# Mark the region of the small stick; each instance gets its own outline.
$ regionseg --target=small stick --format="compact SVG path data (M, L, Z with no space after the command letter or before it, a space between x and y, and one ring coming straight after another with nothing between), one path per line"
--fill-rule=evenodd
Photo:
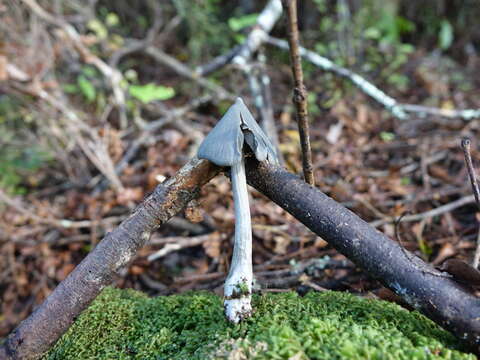
M302 150L302 161L305 180L310 185L314 186L314 180L309 132L307 104L307 92L304 83L299 44L299 37L297 11L297 0L283 0L282 4L287 13L288 21L288 40L289 44L292 70L295 84L293 95L293 100L296 106L297 114L297 119L299 131Z
M480 192L475 174L475 170L473 164L471 156L470 149L471 142L469 138L462 138L461 144L464 154L469 177L472 186L472 190L474 195L477 206L480 210ZM479 235L477 238L477 244L472 265L477 270L480 260L480 229L479 231Z
M461 144L462 148L464 152L465 160L467 167L468 172L472 187L473 194L474 194L477 205L480 210L480 192L475 174L475 170L473 164L470 151L470 147L471 143L470 139L466 138L463 138Z

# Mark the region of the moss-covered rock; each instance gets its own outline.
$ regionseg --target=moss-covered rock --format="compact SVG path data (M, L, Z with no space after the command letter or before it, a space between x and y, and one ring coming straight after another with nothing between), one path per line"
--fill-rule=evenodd
M78 319L44 359L226 359L455 359L476 359L473 355L466 354L451 335L417 312L410 312L394 304L381 301L363 299L346 293L332 292L317 293L311 292L303 298L294 293L269 294L252 298L255 312L252 318L238 325L233 325L224 320L222 299L210 293L194 293L164 297L150 298L140 292L107 288Z

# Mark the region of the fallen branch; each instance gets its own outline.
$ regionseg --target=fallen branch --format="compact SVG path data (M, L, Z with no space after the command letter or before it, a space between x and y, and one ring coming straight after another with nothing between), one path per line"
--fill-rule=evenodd
M400 103L360 75L346 68L337 65L329 59L322 56L314 52L301 47L300 52L301 56L320 68L325 71L331 72L350 81L362 91L384 107L396 117L404 121L409 118L408 112L415 113L421 116L432 115L450 118L461 118L466 121L471 120L476 118L480 118L480 109L467 109L463 110L449 109L442 109L423 106L422 105L406 104ZM290 49L286 41L269 36L267 36L264 42L286 50Z
M106 236L97 246L53 292L40 307L36 310L13 331L0 349L0 359L35 359L40 357L70 326L82 310L86 308L105 286L109 285L122 268L126 266L134 257L136 253L148 240L153 231L186 206L198 193L201 185L207 182L219 172L219 168L204 160L193 159L180 170L175 177L158 186L152 194L125 220L113 231Z
M480 301L460 284L444 276L429 265L401 248L399 244L388 238L354 214L318 190L305 183L299 178L278 167L257 162L250 158L247 164L247 179L251 185L287 211L373 277L376 278L415 308L460 339L470 345L476 353L480 353L479 341L480 337Z
M219 235L218 232L214 232L208 234L190 237L170 237L158 239L161 240L154 243L159 244L164 244L163 248L153 253L148 256L147 260L151 262L163 257L174 251L197 246L209 242L221 241L225 239Z

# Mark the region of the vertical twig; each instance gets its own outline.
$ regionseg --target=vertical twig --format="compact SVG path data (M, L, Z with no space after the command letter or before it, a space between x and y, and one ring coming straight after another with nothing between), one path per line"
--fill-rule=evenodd
M309 130L307 106L307 92L303 80L303 75L299 45L299 38L297 12L297 0L282 0L283 7L286 11L288 20L288 39L290 51L291 64L295 85L294 89L293 100L296 106L297 114L297 119L299 131L302 150L302 159L304 176L307 183L314 186L314 180L311 149L309 135Z
M470 146L471 142L469 138L465 138L461 140L461 145L464 152L465 160L470 180L472 186L472 190L476 201L477 206L480 211L480 192L475 174L475 169L474 169L470 151ZM480 260L480 228L479 230L479 235L477 238L477 244L472 265L477 270Z

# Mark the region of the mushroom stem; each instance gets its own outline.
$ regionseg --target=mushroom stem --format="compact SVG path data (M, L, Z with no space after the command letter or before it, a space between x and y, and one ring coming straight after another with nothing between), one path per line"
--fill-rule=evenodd
M250 315L252 310L251 303L251 295L253 278L252 259L252 234L249 203L244 162L243 156L240 162L231 166L231 176L235 213L235 232L234 247L230 270L224 286L225 301L224 302L225 314L230 321L236 323Z

